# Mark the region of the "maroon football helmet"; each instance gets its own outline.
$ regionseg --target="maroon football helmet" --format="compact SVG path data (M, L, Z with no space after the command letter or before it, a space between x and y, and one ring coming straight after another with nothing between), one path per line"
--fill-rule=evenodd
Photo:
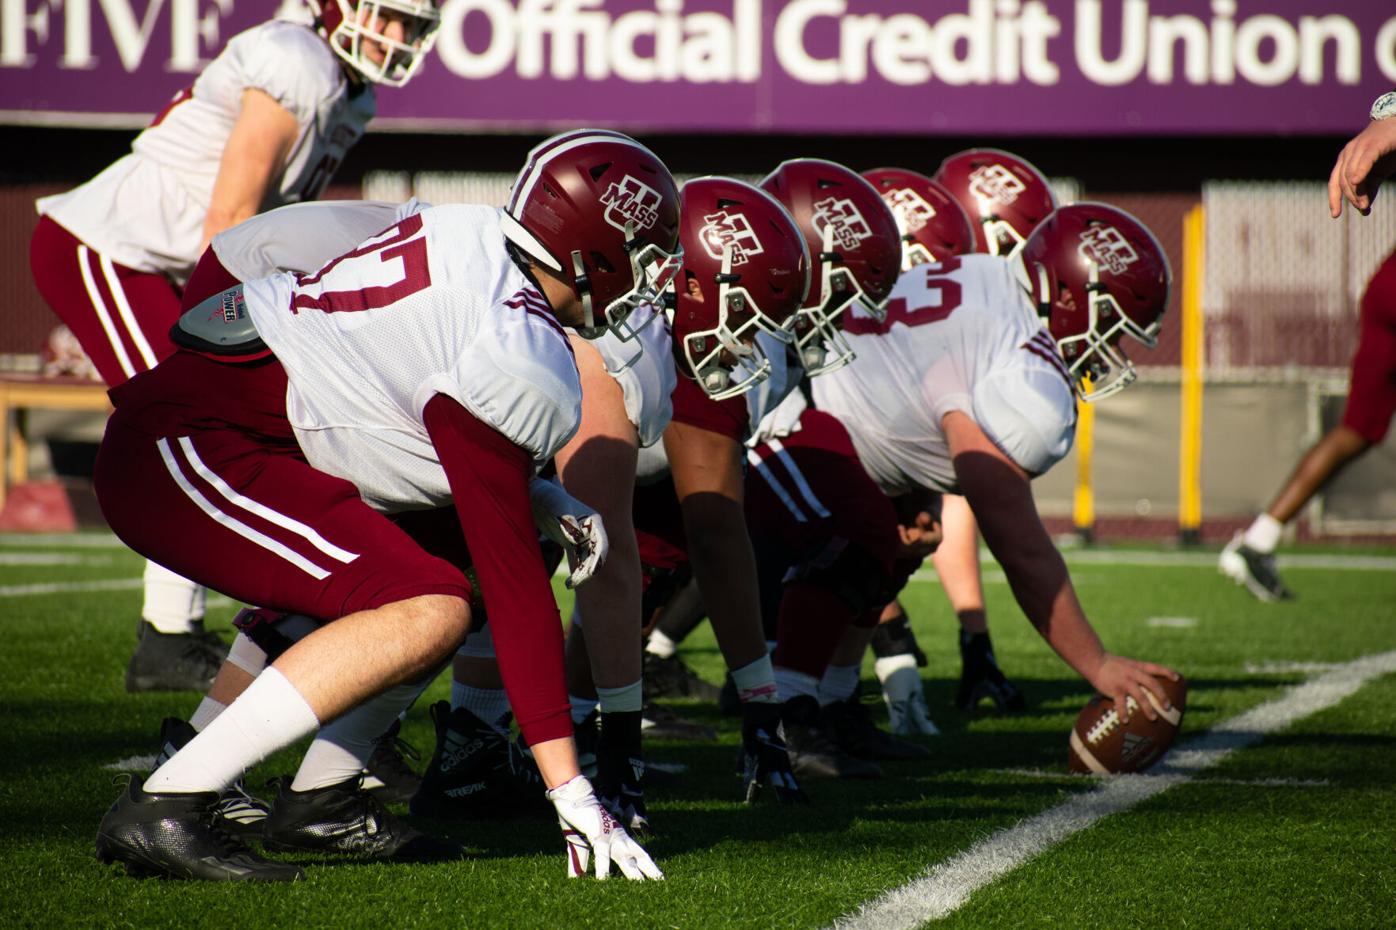
M1008 255L1024 241L1032 230L1057 206L1056 199L1045 177L1031 164L1018 156L996 149L983 148L968 150L946 157L933 179L951 192L969 215L975 227L979 251L997 255Z
M723 177L706 177L688 181L683 188L679 239L683 252L682 272L676 277L673 329L676 350L707 395L719 401L743 393L768 378L772 366L756 336L763 332L786 344L794 341L790 328L810 286L810 260L804 237L786 210L771 196L750 184Z
M555 273L570 284L583 305L585 324L576 329L586 338L598 338L608 327L624 340L635 335L625 324L632 310L643 303L657 301L678 270L682 255L678 245L679 193L669 170L650 150L624 134L602 130L578 130L554 136L534 148L514 185L501 222L506 238L524 255Z
M1104 203L1084 202L1058 208L1034 229L1018 253L1032 293L1067 364L1081 399L1092 402L1123 389L1136 378L1135 370L1118 343L1125 334L1152 348L1156 343L1169 295L1171 273L1166 255L1149 229L1129 213Z
M862 176L878 190L896 218L903 242L902 270L906 271L918 264L939 262L950 256L975 252L976 246L975 229L964 209L949 191L925 175L899 168L880 168L863 172Z
M325 37L333 51L368 81L393 86L405 85L419 69L435 42L440 21L437 0L307 0L318 30ZM385 36L379 24L390 20L400 20L403 26L401 38ZM378 44L384 51L384 61L375 64L364 45L366 41Z
M853 354L839 327L839 316L857 298L879 317L901 268L901 243L895 217L872 185L845 166L819 159L786 160L759 184L789 211L806 239L816 264L810 289L795 324L796 344L804 370L812 376L836 369L852 360Z

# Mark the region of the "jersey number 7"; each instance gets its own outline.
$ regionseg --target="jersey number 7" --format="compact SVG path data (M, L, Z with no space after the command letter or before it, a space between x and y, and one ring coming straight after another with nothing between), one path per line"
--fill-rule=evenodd
M302 309L317 309L327 313L360 311L384 308L430 286L431 282L425 235L420 235L424 223L420 214L413 214L379 235L388 237L372 241L334 259L313 275L297 275L297 293L292 300L292 312L297 313ZM379 263L401 262L401 278L389 284L338 290L322 290L317 294L303 292L317 284L333 284L338 278L352 284L365 284L379 277L375 268L362 268L375 254Z

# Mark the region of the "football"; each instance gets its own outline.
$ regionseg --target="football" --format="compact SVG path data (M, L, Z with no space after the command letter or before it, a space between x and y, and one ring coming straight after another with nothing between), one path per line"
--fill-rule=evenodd
M1181 675L1178 680L1157 679L1172 706L1164 709L1149 695L1159 718L1151 722L1139 709L1133 697L1128 699L1129 721L1122 726L1113 701L1102 695L1095 695L1080 712L1069 737L1068 766L1073 773L1096 774L1141 772L1159 760L1172 744L1180 728L1186 704L1187 686Z

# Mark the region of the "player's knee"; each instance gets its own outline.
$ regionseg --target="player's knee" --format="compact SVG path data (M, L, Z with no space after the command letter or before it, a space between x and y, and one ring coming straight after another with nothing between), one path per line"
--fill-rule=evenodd
M470 609L464 598L448 595L425 595L414 599L411 612L415 639L424 665L436 665L445 660L457 650L468 634L470 623Z

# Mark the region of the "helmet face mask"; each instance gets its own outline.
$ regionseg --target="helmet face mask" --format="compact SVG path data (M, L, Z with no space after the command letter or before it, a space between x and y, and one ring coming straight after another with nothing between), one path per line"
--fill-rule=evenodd
M609 330L624 342L633 339L640 331L630 324L630 318L636 309L646 304L659 305L665 292L671 285L682 266L683 252L681 246L670 252L655 244L642 242L633 236L633 224L627 224L627 246L632 284L629 290L608 302L598 317L590 288L582 286L580 295L585 323L574 328L586 339L598 338ZM586 268L580 250L574 250L572 256L574 275L579 282L586 282Z
M708 177L691 180L684 186L680 241L684 247L682 273L674 279L672 325L676 352L706 395L717 401L736 397L766 380L774 367L758 337L763 333L783 346L792 343L796 312L809 292L810 260L804 236L782 205L759 188L730 178Z
M900 271L902 244L896 218L873 184L841 165L818 159L795 159L783 163L760 183L792 213L818 263L815 285L799 310L793 329L799 360L809 376L817 376L848 364L855 355L841 329L840 318L856 300L878 319L883 318L888 297Z
M683 355L701 387L713 400L724 400L742 394L766 380L772 369L772 364L755 336L763 331L786 345L792 341L792 334L783 326L774 324L769 316L761 310L747 289L738 285L739 276L732 274L733 249L729 244L724 249L721 271L717 276L718 290L716 300L719 321L715 327L690 333L682 338Z
M312 8L331 49L368 82L401 87L415 75L434 45L440 21L438 8L434 0L326 0L323 4L312 1ZM385 34L386 24L394 22L402 24L402 37L398 38ZM374 62L370 48L376 48L382 55L381 61Z
M1065 362L1079 399L1090 403L1118 393L1138 377L1120 342L1127 335L1148 348L1155 347L1167 304L1171 275L1166 255L1148 229L1130 214L1105 204L1079 203L1055 211L1032 232L1019 251L1022 272Z

